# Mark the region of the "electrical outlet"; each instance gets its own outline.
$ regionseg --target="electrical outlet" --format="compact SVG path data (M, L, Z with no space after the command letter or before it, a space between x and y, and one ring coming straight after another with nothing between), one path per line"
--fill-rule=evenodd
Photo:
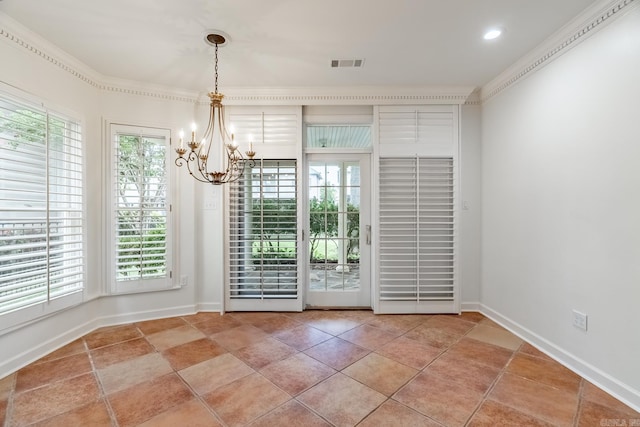
M180 279L180 286L182 287L186 287L188 284L188 276L186 275L182 275Z
M574 310L573 311L573 325L579 329L584 330L582 331L587 331L587 314L579 312L580 311Z

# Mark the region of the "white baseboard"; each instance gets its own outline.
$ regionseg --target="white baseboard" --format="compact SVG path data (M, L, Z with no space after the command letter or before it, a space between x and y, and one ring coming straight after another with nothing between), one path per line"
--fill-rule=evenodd
M480 312L482 304L479 302L462 302L460 307L462 312Z
M88 334L101 327L112 326L162 318L194 314L196 311L196 305L188 305L157 310L141 311L138 312L96 317L52 337L25 351L5 360L0 361L0 378L3 378L35 361L83 336ZM55 315L46 319L49 322ZM15 331L15 333L20 333L20 331Z
M43 342L39 345L28 349L28 350L0 362L0 378L3 378L35 361L85 335L100 327L97 319L93 319L68 330L67 330Z
M96 319L99 323L99 327L113 326L118 325L144 321L165 318L195 314L197 311L197 305L184 305L186 306L173 307L156 310L150 310L128 313L106 316L102 316Z
M480 304L479 312L505 328L561 364L605 391L635 410L640 412L640 391L624 383L558 346L510 319L504 316L487 306Z
M200 303L196 305L198 313L199 312L201 311L206 312L222 312L222 304L219 302L215 302L211 303Z

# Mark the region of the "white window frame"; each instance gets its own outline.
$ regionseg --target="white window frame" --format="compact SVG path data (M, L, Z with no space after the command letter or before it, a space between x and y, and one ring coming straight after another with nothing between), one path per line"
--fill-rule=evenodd
M0 314L0 334L10 330L22 324L38 319L79 304L85 300L86 290L87 243L86 194L86 149L84 133L84 122L74 113L55 106L51 108L38 98L13 88L2 85L0 89L0 97L4 100L32 111L44 114L47 118L52 117L70 122L77 127L80 154L81 198L81 233L80 237L81 251L80 273L81 277L78 288L58 296L52 295L49 290L45 301L36 301ZM48 200L46 211L50 211L52 202ZM47 194L51 194L51 188L47 188Z
M175 263L174 254L175 223L172 202L174 187L173 165L171 151L171 135L169 129L147 127L114 123L110 123L108 127L109 131L109 139L107 160L108 166L107 171L109 175L109 184L107 199L107 225L109 264L109 294L122 294L158 291L179 288L179 285L174 283L175 279L174 268ZM166 155L165 169L166 173L166 238L165 242L166 250L166 260L165 275L161 277L149 278L142 278L127 280L118 280L116 251L117 243L117 219L115 215L117 208L116 190L117 186L116 177L116 163L117 137L122 134L165 139Z

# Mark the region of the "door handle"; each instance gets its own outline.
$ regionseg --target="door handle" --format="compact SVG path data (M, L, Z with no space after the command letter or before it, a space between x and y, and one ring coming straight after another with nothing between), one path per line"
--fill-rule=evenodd
M371 245L371 225L366 225L366 245Z

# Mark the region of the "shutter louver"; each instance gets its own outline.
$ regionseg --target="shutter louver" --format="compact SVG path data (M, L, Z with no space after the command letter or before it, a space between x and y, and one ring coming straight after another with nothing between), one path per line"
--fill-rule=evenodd
M454 300L454 239L455 235L454 220L454 167L452 158L380 158L380 169L380 301L407 301L422 302Z
M4 99L0 99L0 224L0 313L6 313L39 303L80 292L84 287L84 254L83 159L82 140L79 124L36 107L23 105Z
M231 299L294 299L298 297L297 196L297 173L295 160L256 160L256 167L245 170L244 176L230 185L230 232L229 265L229 293Z

